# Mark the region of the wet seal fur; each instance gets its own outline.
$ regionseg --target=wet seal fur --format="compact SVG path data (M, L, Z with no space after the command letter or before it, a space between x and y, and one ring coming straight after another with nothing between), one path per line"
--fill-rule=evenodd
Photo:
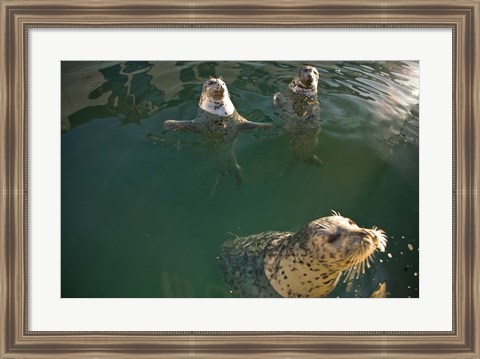
M318 99L318 88L319 74L317 68L310 66L303 66L289 84L287 91L275 94L273 98L273 104L280 117L282 130L285 134L289 143L289 147L294 157L288 169L295 165L299 161L303 161L315 165L321 165L321 162L314 153L318 142L318 137L321 131L320 118L320 107Z
M334 289L344 271L346 273L345 280L356 278L368 268L376 251L385 251L387 238L383 231L375 227L371 229L361 228L350 219L335 212L332 216L317 219L309 223L296 233L288 232L265 232L235 239L225 242L220 249L219 263L227 285L235 297L325 297Z
M179 121L169 120L164 122L164 126L167 130L182 131L188 131L198 133L208 140L207 147L207 155L215 162L218 173L216 182L212 190L212 196L223 177L227 174L231 175L236 179L237 187L241 185L242 180L241 173L241 167L238 165L234 151L234 145L240 131L255 129L270 129L273 125L266 123L251 122L247 120L237 112L232 102L225 82L220 78L211 78L204 82L200 99L197 116L192 121Z

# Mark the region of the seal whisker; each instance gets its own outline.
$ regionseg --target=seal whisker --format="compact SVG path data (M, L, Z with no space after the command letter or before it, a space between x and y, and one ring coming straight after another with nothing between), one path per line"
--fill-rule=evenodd
M346 283L349 279L352 271L354 267L350 267L345 274L345 279L344 277L343 283Z
M346 272L343 273L345 273L345 277L343 281L343 283L346 283L348 280L352 271L354 266L350 266L352 267L348 268Z
M328 230L331 228L326 224L324 223L319 223L318 225L321 229Z
M352 277L353 279L357 279L358 278L358 274L360 265L358 262L354 267L354 269Z
M349 279L354 279L356 277L358 269L358 264L356 264L352 267L352 271L349 277Z
M365 274L365 261L364 259L361 263L361 269L358 274L358 277L357 278L361 277L360 276L360 274Z
M339 216L340 217L341 216L340 212L334 211L336 210L331 210L334 216Z
M349 257L348 261L353 264L352 265L347 271L346 273L346 277L344 281L344 283L350 279L355 277L358 269L357 264L358 260L360 257L361 256L357 253L354 253Z
M373 264L373 260L375 252L372 253L372 254L367 257L367 268L370 268L370 265Z

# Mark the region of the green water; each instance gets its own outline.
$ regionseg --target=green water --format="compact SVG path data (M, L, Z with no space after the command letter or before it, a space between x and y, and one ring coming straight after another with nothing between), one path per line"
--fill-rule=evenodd
M313 219L329 215L334 210L368 228L376 225L387 233L389 240L386 252L377 254L373 267L357 280L339 284L331 296L367 297L379 281L386 281L390 297L419 297L419 225L418 62L312 62L320 72L319 95L322 128L316 153L324 165L320 168L300 162L282 177L291 159L287 141L280 131L240 133L235 148L236 157L243 170L243 185L238 190L233 178L227 175L212 198L210 192L216 177L215 165L204 155L201 142L195 134L164 133L163 122L168 119L189 120L195 117L203 82L211 76L223 76L238 112L251 121L279 123L272 105L272 96L286 87L303 62L62 62L61 219L61 297L230 297L216 262L221 243L236 236L244 236L269 230L296 231Z

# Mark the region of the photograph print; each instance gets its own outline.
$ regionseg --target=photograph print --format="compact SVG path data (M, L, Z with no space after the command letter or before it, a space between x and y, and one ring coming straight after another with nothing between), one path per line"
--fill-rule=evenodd
M61 262L61 298L419 298L419 61L324 61L61 61Z

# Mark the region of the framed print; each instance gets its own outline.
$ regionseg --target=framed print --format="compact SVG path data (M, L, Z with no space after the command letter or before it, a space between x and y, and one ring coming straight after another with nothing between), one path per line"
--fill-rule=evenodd
M478 263L478 164L479 2L383 1L271 3L191 1L87 2L1 0L2 21L1 154L1 324L0 358L48 357L260 357L310 358L325 357L442 357L479 358Z

